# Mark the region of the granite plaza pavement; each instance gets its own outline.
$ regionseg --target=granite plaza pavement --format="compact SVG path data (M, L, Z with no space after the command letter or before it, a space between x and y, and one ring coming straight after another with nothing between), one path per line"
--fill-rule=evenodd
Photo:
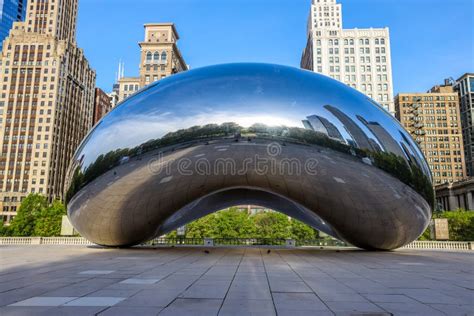
M421 315L474 315L474 257L472 252L402 250L391 252L370 252L359 250L327 250L300 248L288 249L227 247L205 248L199 247L108 249L92 246L0 246L0 315L226 315Z

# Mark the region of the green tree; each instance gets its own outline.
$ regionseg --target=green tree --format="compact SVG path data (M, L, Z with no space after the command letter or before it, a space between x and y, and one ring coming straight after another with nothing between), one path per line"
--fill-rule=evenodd
M10 227L9 226L5 226L2 219L1 221L0 219L0 236L7 237L11 235Z
M185 234L186 238L200 238L213 237L213 227L215 224L215 214L212 214L205 216L194 221L186 225L186 232Z
M256 233L257 237L264 238L274 238L272 239L281 238L291 238L291 233L289 220L287 216L281 213L275 212L267 212L265 213L261 213L254 215L254 219L256 228Z
M436 216L439 218L444 218L448 219L448 223L449 233L450 240L461 241L474 241L474 212L461 209L454 211L449 211L443 212Z
M437 212L433 214L433 219L438 218L444 218L448 219L449 239L455 241L474 241L474 211L459 209L455 211L443 211ZM430 231L430 226L425 231L420 237L419 240L431 240Z
M42 209L37 215L35 224L34 235L37 236L47 237L52 236L59 236L61 231L62 216L66 214L66 209L64 204L57 200L47 207Z
M290 226L291 230L291 236L293 239L300 240L311 240L316 238L316 231L311 227L307 225L302 222L292 218Z
M213 227L212 237L227 238L250 238L255 236L255 224L249 216L247 212L238 210L237 208L229 208L229 209L217 212L215 216L215 224Z
M35 227L36 221L38 214L43 212L48 206L47 198L39 194L30 194L22 201L17 214L11 223L10 230L13 236L33 236L35 232Z

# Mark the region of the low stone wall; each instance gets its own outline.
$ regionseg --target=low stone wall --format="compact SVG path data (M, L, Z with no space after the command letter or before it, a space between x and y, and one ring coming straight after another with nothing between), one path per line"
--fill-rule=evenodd
M48 245L93 245L95 244L82 237L2 237L0 240L0 245L41 245L39 244Z
M93 245L95 244L82 237L0 237L0 245ZM444 241L415 241L401 248L403 249L414 249L437 250L445 250L468 251L474 250L474 242ZM182 243L172 243L163 242L166 240L161 237L160 242L155 244L158 245L180 245L184 246L189 245L197 245L193 238L194 243L187 244L184 239ZM282 246L291 247L295 247L298 243L288 238ZM221 244L213 242L209 243L212 238L206 238L205 241L207 246L218 246ZM142 245L155 245L152 241ZM204 245L204 241L198 245ZM319 244L315 244L315 246L322 246ZM305 246L311 246L309 243ZM246 244L238 244L244 246ZM266 246L262 244L259 246Z
M456 250L474 250L474 242L446 241L415 241L403 247L405 249L435 249Z

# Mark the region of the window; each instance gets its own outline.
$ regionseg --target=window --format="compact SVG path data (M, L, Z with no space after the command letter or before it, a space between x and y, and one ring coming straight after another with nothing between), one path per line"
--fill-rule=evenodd
M149 62L152 60L152 53L151 52L147 52L146 57L146 61Z
M162 52L161 56L161 60L164 61L168 60L167 59L167 53L166 52Z
M159 59L159 52L155 52L153 56L153 60L158 61Z

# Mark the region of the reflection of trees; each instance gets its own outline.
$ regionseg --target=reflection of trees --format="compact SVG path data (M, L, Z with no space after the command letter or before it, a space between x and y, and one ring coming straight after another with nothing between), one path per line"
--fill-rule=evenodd
M430 179L423 172L420 167L412 163L408 164L405 159L392 153L382 152L371 152L370 155L373 159L375 166L385 171L411 187L417 192L424 197L427 202L432 206L434 205L434 193Z
M357 158L371 157L375 166L385 171L411 187L424 196L430 204L434 203L434 195L429 178L425 175L419 167L412 163L408 164L405 159L392 153L364 150L330 138L326 134L303 128L279 126L268 126L264 124L255 124L248 128L244 128L233 122L219 124L210 124L202 126L195 126L169 133L158 139L151 139L133 148L125 149L118 149L99 156L94 162L84 169L79 166L74 171L66 197L67 202L83 187L106 172L127 161L148 152L160 149L173 149L173 146L194 142L204 142L216 138L237 137L243 134L252 134L261 139L276 140L300 144L316 145L353 156Z

